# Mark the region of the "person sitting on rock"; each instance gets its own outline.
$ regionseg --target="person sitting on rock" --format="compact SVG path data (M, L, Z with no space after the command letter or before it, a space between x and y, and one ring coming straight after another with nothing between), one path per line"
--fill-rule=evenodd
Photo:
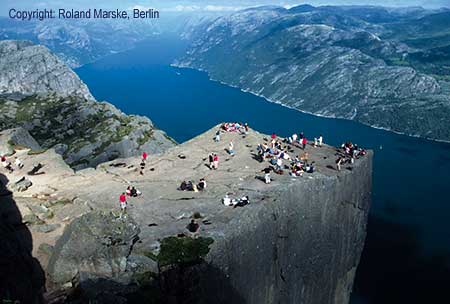
M265 181L266 184L270 184L271 182L270 171L271 173L272 169L273 168L267 167L261 171L265 173L264 177Z
M190 223L186 226L187 231L187 235L194 238L198 237L199 232L200 228L200 226L193 218Z
M227 193L223 199L222 198L222 203L226 206L230 206L232 205L232 201L230 197L229 197Z
M132 188L131 186L130 195L132 197L137 197L142 194L141 193L139 190L138 190L133 186Z
M4 168L10 173L12 173L14 170L11 165L11 162L8 162L5 156L2 156L1 158L1 162Z
M206 182L204 178L201 178L197 186L198 190L203 191L206 187Z
M21 169L25 166L24 165L20 159L16 157L15 160L15 164L17 168Z
M187 182L185 181L183 181L180 186L179 189L179 190L184 191L188 190L187 189Z
M313 173L314 171L314 166L313 164L314 162L310 164L306 163L305 167L305 171L308 173Z
M277 161L276 159L276 167L277 171L279 171L283 169L283 161L281 157L278 157Z
M127 196L131 196L131 186L128 186L126 190L126 194Z

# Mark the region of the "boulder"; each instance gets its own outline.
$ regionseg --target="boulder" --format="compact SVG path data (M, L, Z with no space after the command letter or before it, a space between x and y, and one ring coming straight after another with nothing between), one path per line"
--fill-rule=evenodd
M11 155L14 153L14 149L18 147L28 148L34 150L39 150L41 147L31 135L24 129L20 127L16 128L2 131L0 138L0 155Z
M127 259L131 251L133 244L137 241L140 230L137 224L129 217L120 218L111 213L107 213L99 211L95 211L86 214L76 219L65 228L64 232L55 245L53 253L50 258L47 271L54 282L61 285L70 281L81 273L86 273L101 277L117 278L126 271Z
M54 247L52 245L45 243L43 243L39 245L38 250L39 253L44 255L49 256L52 254Z
M53 231L57 229L62 226L59 224L41 224L43 225L39 225L33 226L33 231L41 233L48 233Z

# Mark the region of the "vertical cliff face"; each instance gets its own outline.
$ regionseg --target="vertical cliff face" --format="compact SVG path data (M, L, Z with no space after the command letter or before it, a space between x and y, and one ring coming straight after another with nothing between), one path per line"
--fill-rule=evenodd
M308 180L307 182L281 185L272 192L266 194L265 203L258 206L258 210L245 210L228 224L229 233L213 247L208 260L212 266L209 274L201 276L202 297L223 303L348 303L356 270L364 244L367 219L371 197L371 187L372 157L371 155L343 175ZM228 285L222 283L224 278L230 281ZM216 273L223 273L219 278Z

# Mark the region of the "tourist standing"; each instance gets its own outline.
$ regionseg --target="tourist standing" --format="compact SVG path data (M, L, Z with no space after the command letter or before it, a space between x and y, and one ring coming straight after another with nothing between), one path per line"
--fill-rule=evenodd
M218 169L219 162L219 158L217 154L214 154L213 157L213 167L214 169Z
M122 215L126 214L127 205L127 201L126 194L124 191L119 197L120 206L121 210L121 218L122 216Z
M306 137L302 137L302 143L301 141L303 150L305 150L307 142L307 141Z

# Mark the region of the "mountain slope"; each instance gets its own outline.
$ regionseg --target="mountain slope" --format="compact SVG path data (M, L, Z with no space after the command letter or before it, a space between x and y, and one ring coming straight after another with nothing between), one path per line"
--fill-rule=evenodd
M450 140L450 130L448 123L450 116L449 84L422 73L410 66L403 66L401 61L416 52L409 45L397 40L383 40L376 33L385 31L384 25L373 24L357 16L354 10L350 16L346 10L327 7L314 10L304 6L299 12L269 8L243 11L217 20L209 25L194 41L186 55L174 64L204 70L213 78L299 110L325 116L352 119L369 125L433 139Z
M43 148L54 148L58 153L62 154L66 162L78 169L91 166L120 157L127 157L138 155L142 150L151 153L159 153L175 145L174 141L162 131L157 129L148 118L125 114L107 102L98 102L93 98L85 84L80 80L76 74L46 48L41 46L35 46L23 41L0 41L0 48L1 57L0 64L0 130L22 126L36 139Z
M92 100L93 98L88 89L82 82L75 73L71 70L45 47L40 45L34 45L30 42L26 41L17 41L8 40L0 42L0 93L38 94L52 92L61 97L74 96L78 96L87 99Z

